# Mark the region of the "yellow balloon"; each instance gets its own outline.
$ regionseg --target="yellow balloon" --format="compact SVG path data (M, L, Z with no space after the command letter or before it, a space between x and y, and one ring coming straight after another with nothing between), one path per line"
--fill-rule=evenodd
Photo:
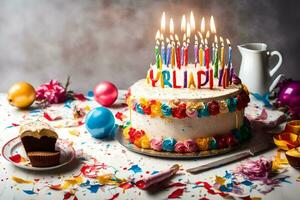
M30 84L26 82L18 82L11 86L8 92L8 96L7 97L10 104L11 105L20 108L26 108L30 106L35 100L36 96L36 93L34 87Z

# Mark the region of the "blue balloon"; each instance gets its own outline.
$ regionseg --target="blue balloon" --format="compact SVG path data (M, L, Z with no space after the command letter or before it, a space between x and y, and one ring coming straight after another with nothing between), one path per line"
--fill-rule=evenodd
M104 107L97 107L92 110L88 113L86 117L85 124L86 128L91 135L95 138L100 139L106 139L113 138L114 134L115 126L115 119L111 111L108 109Z

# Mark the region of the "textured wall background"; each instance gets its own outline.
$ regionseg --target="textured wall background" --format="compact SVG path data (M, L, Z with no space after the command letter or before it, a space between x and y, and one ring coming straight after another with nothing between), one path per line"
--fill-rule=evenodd
M161 13L165 10L169 16L175 16L178 29L181 15L186 14L193 10L197 19L203 16L215 15L217 29L222 35L230 38L234 46L238 44L249 42L264 42L268 44L270 49L282 51L284 58L284 63L280 71L295 79L300 79L299 65L300 33L300 1L294 0L201 0L188 1L172 0L167 1L133 0L50 0L1 0L0 5L0 76L1 80L0 91L6 91L9 86L16 81L28 81L36 86L53 78L64 82L67 76L71 74L72 80L71 88L81 91L86 91L94 87L97 82L105 80L111 80L121 88L126 88L136 80L144 77L150 62L155 61L153 52L155 31L159 28ZM235 47L234 52L234 65L237 70L240 64L240 55Z

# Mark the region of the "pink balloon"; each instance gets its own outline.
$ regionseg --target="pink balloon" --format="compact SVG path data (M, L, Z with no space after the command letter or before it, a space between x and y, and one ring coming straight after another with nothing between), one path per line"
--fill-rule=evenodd
M106 81L99 83L94 89L94 97L97 102L103 106L109 107L110 106L115 102L118 96L118 90L116 86L112 83L107 81Z

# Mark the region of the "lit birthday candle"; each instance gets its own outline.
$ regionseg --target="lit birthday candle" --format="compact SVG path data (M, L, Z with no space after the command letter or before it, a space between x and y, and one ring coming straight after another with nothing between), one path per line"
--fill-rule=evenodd
M181 32L183 35L183 44L181 48L181 57L180 55L181 59L181 65L184 65L184 46L186 43L186 34L185 36L186 28L186 19L185 15L183 15L181 21Z
M219 66L218 53L218 39L216 35L215 34L215 38L214 42L215 46L214 62L213 60L214 64L214 77L216 77L217 79L218 75L218 70L219 72L218 67L219 67L218 64Z
M228 45L228 68L232 67L232 49L231 44L229 40L230 39L226 39L226 41Z
M175 42L173 36L173 35L170 36L172 49L171 52L171 66L174 67L175 67L175 53L176 55L175 46Z
M205 42L205 64L207 69L209 69L210 65L210 50L208 46L208 39L210 35L210 33L208 30L206 35Z
M170 42L169 38L166 38L167 46L167 56L166 61L167 59L166 66L168 67L170 63L171 59L171 54L172 46Z
M160 33L159 29L156 34L156 38L155 36L156 42L155 51L156 65L158 69L160 65L159 61L160 62L159 46Z
M188 64L188 58L189 60L188 55L189 55L188 52L189 45L190 41L190 37L191 31L190 25L191 24L187 23L187 39L186 46L184 50L184 65L187 66Z
M222 37L220 37L221 49L221 53L220 58L221 56L220 61L221 69L219 71L219 79L218 86L221 86L222 85L222 81L224 70L225 65L224 58L224 41Z
M216 29L214 20L213 16L211 16L210 21L210 30L212 35L215 35L216 33ZM214 41L212 44L213 49L212 47L212 62L216 59L214 58L215 56L215 52Z
M205 66L205 55L203 51L203 47L204 43L203 39L203 35L205 32L205 18L203 17L201 21L200 28L199 37L201 38L201 42L199 52L200 50L199 55L200 58L199 59L200 66Z
M231 44L229 40L230 39L226 39L226 41L228 45L228 73L227 77L228 76L227 84L228 86L228 82L232 83L233 72L232 61L232 49Z
M176 47L176 61L178 69L182 68L181 67L181 60L180 56L181 52L180 46L180 42L178 37L176 33L175 35Z
M184 32L183 39L183 44L181 48L181 64L183 67L184 63L184 52L186 45L186 35Z
M164 64L165 66L166 62L166 55L165 48L164 37L162 33L160 38L161 42L161 50L162 64Z
M221 47L221 67L223 70L225 65L224 58L224 42L222 37L220 37Z
M171 56L171 66L174 67L175 67L175 48L174 35L173 37L174 33L174 23L172 17L170 20L170 38L172 47Z
M203 48L204 42L202 38L201 41L199 51L199 64L200 66L204 66L204 61L203 63L204 57L204 53Z
M199 51L198 50L198 39L196 35L195 36L194 52L194 56L195 60L194 59L195 63L195 68L197 65L199 56L198 55Z

